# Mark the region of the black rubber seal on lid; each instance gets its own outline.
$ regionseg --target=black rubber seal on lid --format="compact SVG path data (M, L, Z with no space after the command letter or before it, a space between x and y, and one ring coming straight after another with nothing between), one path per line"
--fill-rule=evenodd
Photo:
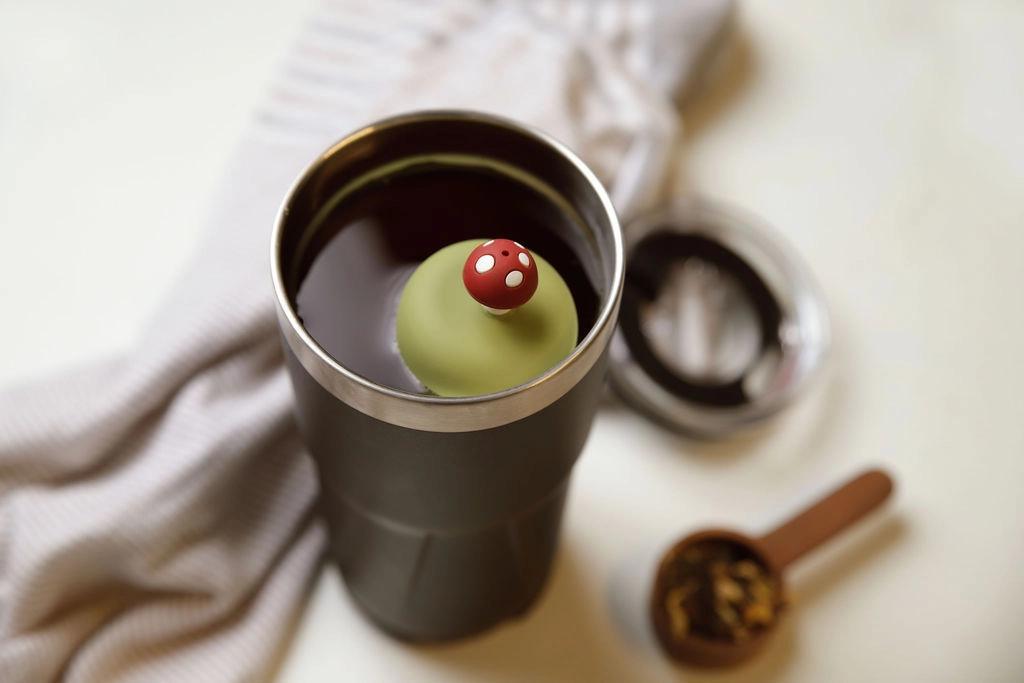
M665 390L682 399L717 407L735 407L751 401L744 388L747 373L725 383L704 383L685 378L665 364L651 346L641 326L641 310L658 298L673 267L693 258L712 264L735 278L753 306L760 330L760 356L770 347L781 347L779 336L782 312L779 304L764 281L742 257L721 243L698 234L682 234L663 227L650 233L637 243L630 254L625 279L619 325L629 351L638 365Z

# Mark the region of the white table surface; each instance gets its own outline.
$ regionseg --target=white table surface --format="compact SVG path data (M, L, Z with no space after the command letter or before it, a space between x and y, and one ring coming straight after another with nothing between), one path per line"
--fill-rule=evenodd
M836 342L829 375L799 406L763 434L720 445L698 445L677 439L614 404L603 410L576 471L560 555L546 595L528 618L466 643L432 648L402 646L380 635L356 614L333 568L322 571L279 674L282 681L823 681L1024 681L1024 501L1024 361L1024 6L1020 2L749 0L743 4L740 43L718 86L686 111L688 130L673 185L740 202L775 223L815 268L832 307ZM205 204L248 112L314 0L147 3L111 0L0 1L0 303L6 320L0 346L0 383L57 370L127 344L162 293L172 286L198 235ZM900 479L895 505L800 567L790 578L796 604L772 647L751 666L720 676L672 668L654 651L641 610L655 552L675 537L708 522L758 531L868 462L884 464Z

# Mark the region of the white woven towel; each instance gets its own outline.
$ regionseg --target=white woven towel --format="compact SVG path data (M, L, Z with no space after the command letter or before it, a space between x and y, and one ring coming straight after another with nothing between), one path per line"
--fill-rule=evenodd
M128 354L80 372L0 394L0 681L7 683L51 681L251 681L268 678L320 558L325 536L311 509L317 483L290 416L290 387L281 365L269 284L268 239L276 208L296 174L331 141L375 117L422 107L469 107L497 112L544 128L579 152L610 185L620 211L630 213L661 174L678 125L672 96L688 84L727 20L730 0L500 1L331 0L311 21L285 62L284 71L234 157L211 219L206 242L188 273L153 318L139 344Z

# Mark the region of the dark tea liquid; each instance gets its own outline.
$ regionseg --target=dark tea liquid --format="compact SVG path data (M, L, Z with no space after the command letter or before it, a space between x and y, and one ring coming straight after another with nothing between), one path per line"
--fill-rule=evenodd
M395 338L395 315L403 286L417 265L444 246L466 239L503 237L518 241L550 262L566 282L574 298L579 324L578 340L583 338L594 324L599 308L599 297L582 264L564 237L580 233L580 227L555 202L534 188L492 170L439 165L409 169L371 183L348 196L319 221L299 265L301 281L294 305L307 332L341 365L374 382L408 392L425 393L423 387L410 375L399 355Z

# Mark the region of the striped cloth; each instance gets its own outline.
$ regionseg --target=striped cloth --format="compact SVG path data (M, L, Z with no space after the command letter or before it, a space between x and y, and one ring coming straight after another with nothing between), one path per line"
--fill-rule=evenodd
M627 214L650 199L645 189L656 188L679 124L672 100L692 79L726 24L730 0L500 1L329 0L304 28L227 171L201 250L181 283L159 307L134 350L84 370L0 393L0 680L5 683L147 681L254 681L269 678L322 556L325 532L311 510L317 482L290 415L290 391L278 345L269 281L268 242L275 211L292 180L317 153L342 134L378 116L423 107L466 107L489 110L543 127L580 152L610 186L619 209Z

